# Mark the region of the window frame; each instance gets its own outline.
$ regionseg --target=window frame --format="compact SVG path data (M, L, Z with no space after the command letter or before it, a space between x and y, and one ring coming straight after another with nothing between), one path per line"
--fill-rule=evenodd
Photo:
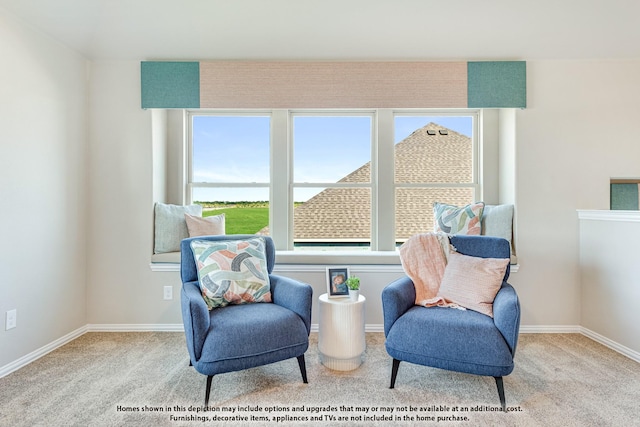
M371 201L370 210L371 214L370 235L370 243L369 250L375 250L372 248L377 247L375 240L374 228L374 197L377 187L374 171L378 163L375 158L376 138L376 109L293 109L288 111L289 119L288 133L289 149L288 155L290 159L289 166L290 170L289 191L290 200L288 214L289 221L288 225L289 229L289 237L287 240L287 250L295 251L294 232L295 223L294 222L294 190L301 188L362 188L369 189L371 194ZM295 143L294 138L294 117L369 117L371 121L370 136L370 148L369 146L371 167L369 182L348 183L332 182L296 182L294 174L295 169L294 158ZM347 252L356 251L347 249L342 252Z
M351 263L398 263L395 236L395 193L397 188L426 187L471 187L476 200L481 200L483 195L483 152L482 109L402 109L380 108L376 109L263 109L207 109L185 110L186 125L185 140L186 150L185 203L192 203L192 189L202 187L269 188L269 228L281 262L296 263L328 262L340 258L348 257ZM318 116L352 115L357 116L371 116L372 123L371 138L371 170L370 183L293 183L293 119L295 115ZM472 183L467 184L443 183L395 183L394 124L396 116L462 116L473 116L472 136ZM268 183L193 183L193 117L202 115L223 116L270 116L270 179ZM340 187L363 187L371 189L371 243L368 251L357 250L325 251L294 251L293 228L294 189L307 186Z
M474 201L481 200L483 192L482 186L481 152L480 124L481 120L480 110L476 109L458 110L447 110L447 111L423 109L394 109L392 111L395 130L395 118L405 116L417 117L418 116L433 117L437 116L452 117L468 116L472 118L472 133L470 137L472 145L472 172L471 181L467 183L432 183L424 182L408 183L396 182L395 177L395 149L394 154L391 158L392 165L383 165L393 169L393 181L394 185L393 206L396 207L395 200L395 194L397 189L404 188L438 188L442 189L449 188L471 188ZM393 242L387 242L388 245L397 245L395 233L395 220L393 226L394 233L393 238ZM393 144L395 148L395 140Z
M233 111L223 110L219 111L215 110L186 110L186 116L187 124L186 128L187 132L186 150L187 156L186 162L187 166L185 193L187 204L193 203L193 189L198 188L271 188L272 168L270 164L269 178L269 182L194 182L193 151L193 118L196 116L217 116L240 117L248 117L252 116L261 117L269 117L270 123L270 129L269 133L270 143L269 152L271 153L273 127L271 113L268 111L244 110Z

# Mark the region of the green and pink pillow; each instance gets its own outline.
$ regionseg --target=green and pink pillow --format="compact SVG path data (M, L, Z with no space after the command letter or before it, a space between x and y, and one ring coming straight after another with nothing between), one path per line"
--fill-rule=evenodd
M481 235L481 221L485 205L484 202L477 202L461 207L435 202L433 206L435 223L434 228L434 232L443 232L449 234Z
M263 238L257 237L243 240L225 240L219 241L193 240L190 245L197 265L199 282L203 297L209 309L223 307L232 304L242 304L264 302L272 302L267 266L265 244Z

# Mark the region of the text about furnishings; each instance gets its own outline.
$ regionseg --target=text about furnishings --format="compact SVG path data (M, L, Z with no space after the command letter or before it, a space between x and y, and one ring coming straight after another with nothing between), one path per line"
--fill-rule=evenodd
M118 405L115 412L135 414L141 417L159 417L164 421L175 422L177 426L185 423L212 424L222 423L236 425L252 424L256 425L271 424L291 425L321 423L364 423L375 425L406 423L411 424L435 424L443 422L452 422L467 423L481 420L486 414L503 412L501 407L484 405L466 406L453 405L403 406L365 406L343 405L312 406L308 405L292 406L275 405L271 406L249 405L217 406L188 406L176 405L154 406L130 406ZM524 412L520 406L507 407L507 412Z

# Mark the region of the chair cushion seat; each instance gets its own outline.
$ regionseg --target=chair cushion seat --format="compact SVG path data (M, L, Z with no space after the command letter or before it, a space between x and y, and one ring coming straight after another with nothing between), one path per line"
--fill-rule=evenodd
M308 336L306 327L302 319L292 311L273 303L259 303L246 305L232 305L210 310L210 326L204 342L201 357L194 365L199 372L208 375L245 369L302 355L308 347Z
M389 355L398 360L444 369L480 375L499 376L508 375L513 369L513 358L508 345L490 317L471 310L460 310L452 308L413 306L390 327L385 346Z

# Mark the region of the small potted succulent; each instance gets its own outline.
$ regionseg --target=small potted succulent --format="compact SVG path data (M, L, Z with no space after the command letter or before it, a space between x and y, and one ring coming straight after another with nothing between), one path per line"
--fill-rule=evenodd
M351 276L347 279L346 283L347 287L348 287L350 299L353 301L358 301L359 298L360 280L357 276Z

